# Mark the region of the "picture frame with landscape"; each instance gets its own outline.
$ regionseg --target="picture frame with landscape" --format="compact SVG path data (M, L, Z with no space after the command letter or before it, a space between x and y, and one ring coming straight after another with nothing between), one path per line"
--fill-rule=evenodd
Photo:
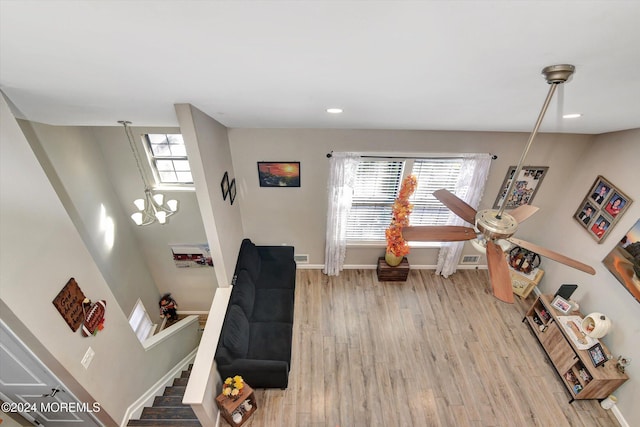
M259 182L260 187L278 187L282 188L287 187L300 187L300 161L290 161L286 162L282 161L271 162L265 161L257 161Z
M609 271L632 296L640 303L640 217L636 222L604 258L602 262Z

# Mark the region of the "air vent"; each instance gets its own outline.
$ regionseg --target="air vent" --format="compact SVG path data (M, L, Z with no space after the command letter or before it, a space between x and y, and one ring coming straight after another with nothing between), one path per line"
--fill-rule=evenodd
M480 259L480 255L464 255L462 259L461 264L478 264L478 263Z
M308 264L309 262L309 255L307 254L295 254L294 257L294 261L298 264Z

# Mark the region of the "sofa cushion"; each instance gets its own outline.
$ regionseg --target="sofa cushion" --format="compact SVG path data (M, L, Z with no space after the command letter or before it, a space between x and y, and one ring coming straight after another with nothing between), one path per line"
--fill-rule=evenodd
M246 359L275 360L286 361L290 366L292 339L292 323L268 322L253 322L251 325L251 333L249 349Z
M265 288L295 289L296 265L293 259L284 259L282 260L262 260L261 267L259 274L259 278L255 280L256 289Z
M294 297L294 291L290 289L258 289L255 293L256 297L252 315L250 318L252 322L284 322L293 323Z
M245 315L249 318L251 318L254 308L255 296L255 287L249 273L243 269L237 276L236 281L231 294L230 300L230 304L235 304L241 307Z
M248 320L240 306L236 305L231 305L224 323L223 340L224 345L236 358L244 358L248 353L250 334L250 329Z
M244 239L241 246L236 268L236 274L239 275L242 269L246 270L254 281L258 280L261 268L261 259L257 247L248 239Z

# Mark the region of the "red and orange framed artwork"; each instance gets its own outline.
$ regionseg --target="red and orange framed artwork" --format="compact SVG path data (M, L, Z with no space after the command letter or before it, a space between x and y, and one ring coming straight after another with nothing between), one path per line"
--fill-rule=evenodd
M258 162L257 161L259 182L260 187L300 187L300 162L269 162L262 161Z

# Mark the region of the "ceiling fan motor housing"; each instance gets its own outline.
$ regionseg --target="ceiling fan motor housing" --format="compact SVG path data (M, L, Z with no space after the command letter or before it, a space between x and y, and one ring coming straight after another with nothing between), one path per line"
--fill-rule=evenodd
M476 227L488 240L506 239L514 234L518 228L518 224L514 217L504 212L499 218L497 210L490 209L486 210L478 211L476 215Z

